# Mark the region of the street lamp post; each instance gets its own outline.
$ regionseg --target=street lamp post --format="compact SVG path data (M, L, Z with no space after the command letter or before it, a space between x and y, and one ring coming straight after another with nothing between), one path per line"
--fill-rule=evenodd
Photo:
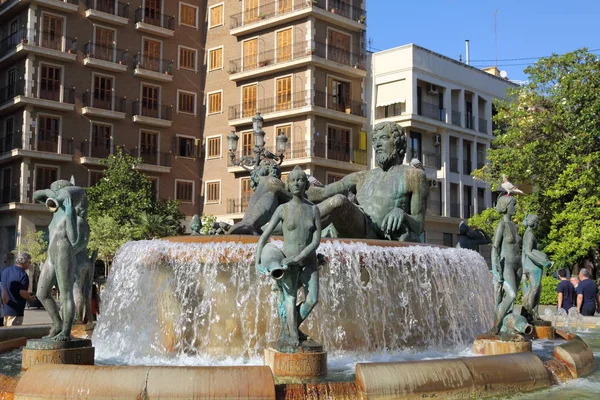
M263 127L264 119L258 112L252 119L253 126L254 142L253 156L249 155L243 156L237 162L235 159L239 138L234 129L227 137L228 151L229 149L230 164L236 166L240 166L246 170L251 171L258 167L262 163L269 163L277 166L281 165L285 157L284 153L285 151L288 139L285 134L281 133L276 137L276 150L278 154L274 154L265 148L265 144Z

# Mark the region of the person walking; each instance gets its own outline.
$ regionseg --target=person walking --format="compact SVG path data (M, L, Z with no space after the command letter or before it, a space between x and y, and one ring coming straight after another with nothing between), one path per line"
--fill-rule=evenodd
M29 268L31 264L31 257L28 253L22 252L17 255L14 265L3 269L1 274L0 281L4 287L8 296L8 301L5 301L4 308L4 326L17 326L23 324L24 312L27 301L35 301L36 297L29 294L28 290L29 286L29 278L26 272Z
M597 307L600 308L600 296L597 285L594 281L590 279L591 273L586 268L582 268L579 272L580 283L577 287L577 308L580 313L585 316L592 316L595 314Z
M559 269L558 274L560 281L557 286L556 290L558 294L557 307L559 309L561 308L568 312L570 308L574 306L575 294L575 290L574 286L571 282L567 277L567 269Z

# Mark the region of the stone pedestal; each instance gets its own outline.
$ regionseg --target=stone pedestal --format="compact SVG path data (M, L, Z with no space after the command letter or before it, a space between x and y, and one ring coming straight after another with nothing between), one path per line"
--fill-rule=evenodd
M534 338L539 339L545 339L554 340L555 336L555 330L552 326L551 321L537 321L532 324L534 329Z
M63 364L86 365L94 365L94 360L95 350L90 339L75 339L68 341L60 342L44 339L30 339L23 350L22 357L22 370L24 371L36 364Z
M281 377L317 377L326 375L327 371L327 354L321 345L311 341L301 343L303 344L293 349L286 347L285 352L278 350L278 346L269 347L264 350L264 363L271 368L273 375Z
M95 325L95 323L89 323L87 324L77 324L72 326L71 335L72 337L82 339L91 339Z
M519 353L532 351L532 343L530 340L518 341L505 341L498 338L492 338L478 337L478 339L474 341L473 348L474 353L484 355L495 355Z

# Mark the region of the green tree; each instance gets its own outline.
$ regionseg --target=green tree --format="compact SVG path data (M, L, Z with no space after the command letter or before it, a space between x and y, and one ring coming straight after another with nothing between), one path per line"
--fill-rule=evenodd
M21 252L26 252L31 255L31 260L33 264L40 265L46 260L48 243L45 239L46 235L44 231L37 231L30 229L25 229L24 233L21 237L19 243L13 252L15 255Z
M212 225L217 219L215 216L211 215L202 215L201 218L202 227L200 233L204 235L208 235L210 230L212 229Z
M98 259L101 259L108 264L112 263L113 258L119 248L128 241L133 240L133 230L131 224L127 223L121 224L109 215L95 215L89 217L88 221L90 225L90 236L88 244L88 251L98 250Z
M502 174L506 174L513 183L531 193L519 197L519 210L538 214L539 218L538 239L543 249L548 252L555 263L555 268L570 267L583 257L598 249L600 242L600 186L597 181L600 174L600 84L600 61L598 57L584 49L561 55L555 55L542 59L524 70L528 75L528 84L510 91L508 101L496 103L497 114L493 120L499 128L494 131L496 137L488 153L489 164L474 172L474 176L485 180L495 188L500 183Z

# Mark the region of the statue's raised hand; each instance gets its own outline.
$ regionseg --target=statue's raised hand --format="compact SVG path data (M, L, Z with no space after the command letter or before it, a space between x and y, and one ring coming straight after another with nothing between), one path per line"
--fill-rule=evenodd
M401 227L404 221L405 217L405 211L399 208L395 208L387 214L384 218L382 222L381 228L384 232L392 234L396 233Z
M63 205L67 216L70 217L73 215L73 207L72 202L70 197L66 197L63 201Z

